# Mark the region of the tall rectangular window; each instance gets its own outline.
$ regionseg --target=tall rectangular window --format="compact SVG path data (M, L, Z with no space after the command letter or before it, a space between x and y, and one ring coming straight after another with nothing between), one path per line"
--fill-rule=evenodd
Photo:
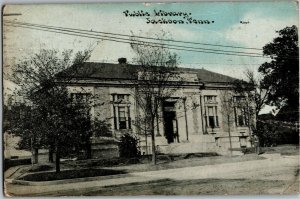
M127 94L113 94L112 96L113 102L114 120L114 125L115 129L131 129L131 125L130 108L129 95Z
M71 93L71 98L73 105L76 105L81 107L80 113L81 111L82 116L87 117L89 116L90 112L89 102L90 100L91 94L89 93Z
M248 125L247 117L246 116L246 112L245 108L241 107L235 107L236 123L237 126L244 126Z
M235 105L234 109L235 117L236 126L247 126L248 124L247 112L246 107L246 97L244 96L234 96L234 101Z
M211 128L215 128L219 126L218 118L217 113L217 106L210 106L206 107L207 111L207 115L206 120L207 120L206 122L207 126Z
M119 129L126 129L126 122L125 111L125 107L119 107Z
M208 124L209 122L209 127L214 128L215 128L216 124L215 123L215 119L213 111L214 113L213 108L214 107L208 107L208 111L209 117L208 115L209 120Z
M204 96L205 112L206 118L205 123L206 121L206 126L210 128L215 128L219 127L217 103L217 95L206 95Z

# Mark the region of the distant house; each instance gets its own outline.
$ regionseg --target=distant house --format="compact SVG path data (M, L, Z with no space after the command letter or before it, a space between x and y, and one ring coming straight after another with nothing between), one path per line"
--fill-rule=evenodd
M241 106L233 106L232 116L234 119L230 125L231 137L229 138L227 119L223 114L221 96L222 92L228 91L232 91L232 83L236 79L203 69L179 68L186 78L180 88L168 99L164 99L162 108L159 111L160 119L156 121L155 135L157 150L161 153L182 153L211 152L228 153L230 146L230 138L232 143L232 148L236 148L251 147L250 138L251 133L248 126L249 119ZM94 104L101 104L92 107L91 112L92 116L107 121L111 124L113 136L118 140L124 132L130 132L139 136L139 144L142 154L151 154L151 141L150 136L145 136L147 129L140 128L137 124L143 111L138 109L132 90L132 76L128 74L127 69L138 70L138 66L124 63L116 64L87 62L78 68L69 68L63 75L72 76L73 81L68 81L68 87L69 91L73 97L83 97L90 94L97 95ZM239 100L242 96L233 96L234 100ZM94 152L94 157L97 157L99 153Z

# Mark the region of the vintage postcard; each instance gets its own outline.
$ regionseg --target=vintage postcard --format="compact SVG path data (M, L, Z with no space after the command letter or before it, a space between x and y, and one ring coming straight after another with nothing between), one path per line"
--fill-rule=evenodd
M2 14L3 62L3 134L4 196L126 196L149 195L243 195L280 194L299 195L299 47L298 42L299 14L297 1L245 2L141 3L47 4L15 5L4 5Z

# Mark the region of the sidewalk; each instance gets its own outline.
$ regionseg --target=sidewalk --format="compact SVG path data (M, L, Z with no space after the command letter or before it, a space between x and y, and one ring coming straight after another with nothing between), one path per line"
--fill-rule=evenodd
M215 165L210 165L190 167L155 171L141 172L131 173L126 177L109 179L93 181L54 185L40 186L34 186L18 185L6 183L6 190L9 195L18 196L28 196L51 195L67 193L72 196L72 191L84 191L95 190L111 186L123 185L133 183L143 183L153 181L166 180L164 179L181 180L204 179L208 178L221 179L245 179L276 180L293 181L295 177L294 175L294 171L291 167L299 167L299 156L286 156L284 157L276 155L268 155L266 160L257 160L234 163L227 163Z

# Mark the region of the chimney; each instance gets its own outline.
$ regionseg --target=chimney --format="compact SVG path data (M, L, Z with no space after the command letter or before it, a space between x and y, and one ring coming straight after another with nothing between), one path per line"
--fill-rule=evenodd
M127 63L127 59L125 58L119 58L118 60L119 64L126 64Z

